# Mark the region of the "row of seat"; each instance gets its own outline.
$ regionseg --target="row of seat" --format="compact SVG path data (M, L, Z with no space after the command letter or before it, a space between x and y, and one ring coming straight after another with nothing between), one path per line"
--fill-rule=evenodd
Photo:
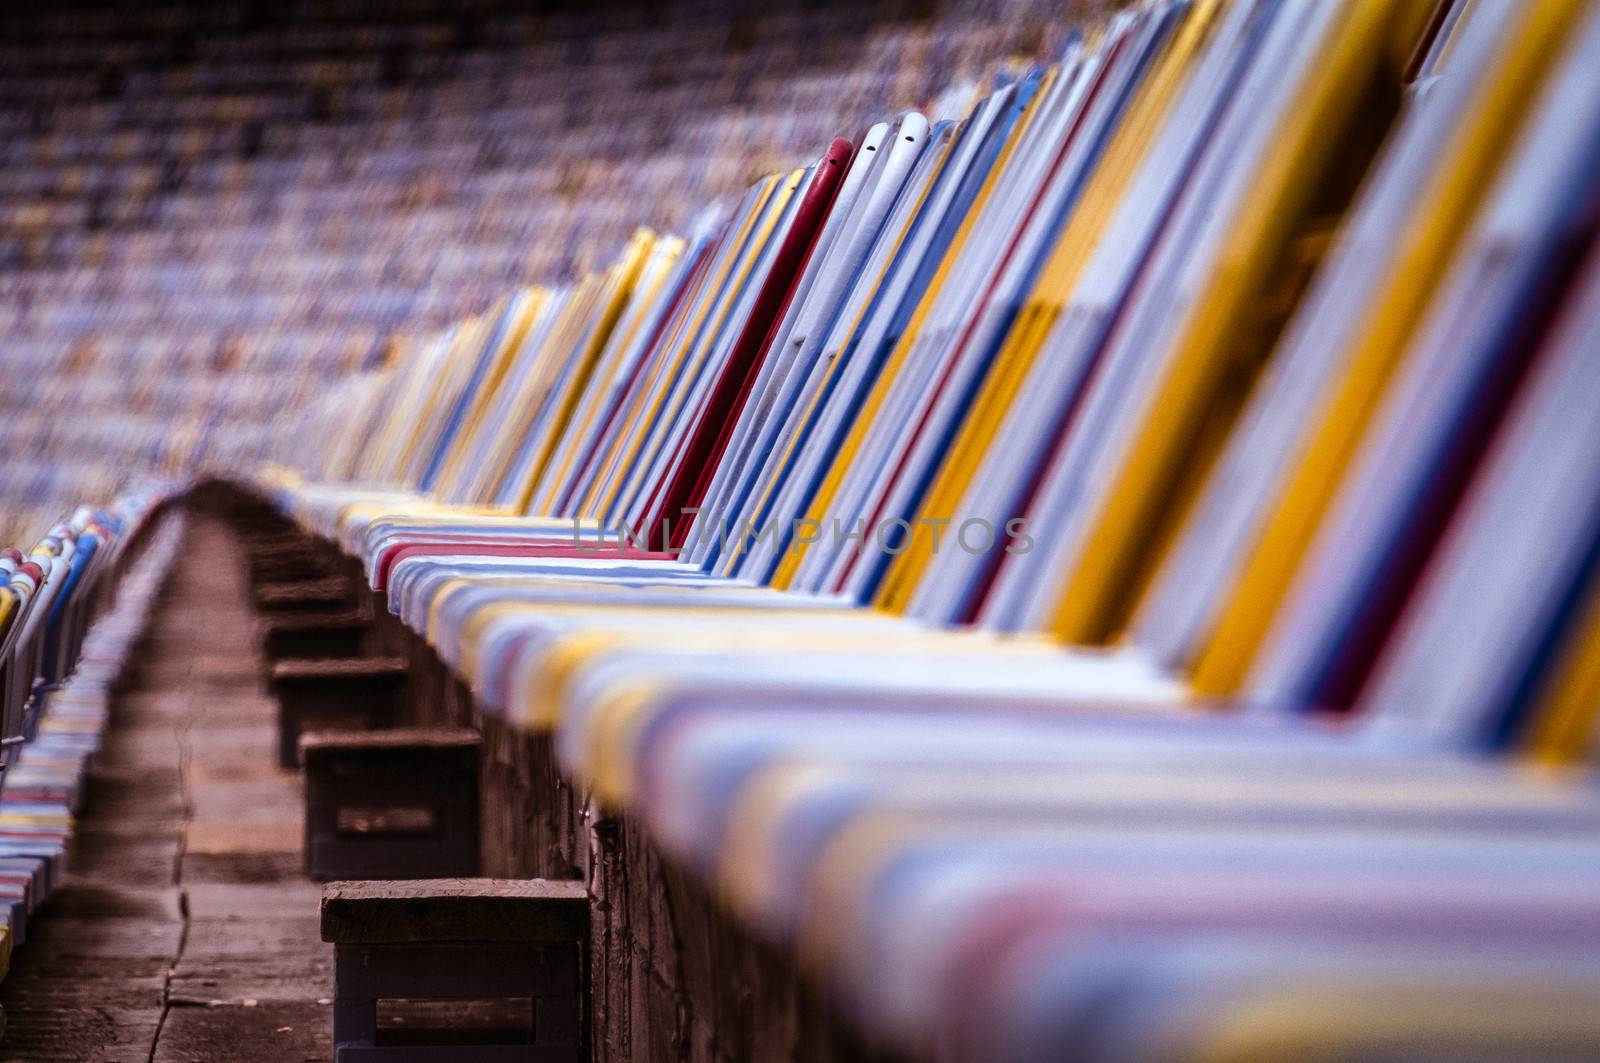
M1600 429L1592 415L1600 300L1595 244L1600 166L1600 9L1589 3L1151 0L1084 34L1055 65L1005 77L959 122L905 112L704 214L679 237L641 229L614 264L571 285L526 288L326 394L281 434L280 463L257 476L284 512L364 562L374 590L504 720L551 735L565 770L713 888L748 927L803 959L863 1028L932 1059L1280 1058L1303 1053L1564 1058L1596 1052L1597 798L1589 776L1600 706Z
M13 946L24 942L30 917L61 882L89 760L100 744L111 697L128 670L147 616L179 544L182 520L168 520L147 535L144 530L170 492L155 486L129 493L104 510L82 509L55 527L27 554L11 548L0 552L0 710L4 770L0 772L0 902L5 908L0 928L0 978L4 973Z
M59 511L85 497L109 497L119 486L76 459L91 450L101 466L161 475L230 468L260 451L249 429L267 430L331 379L386 360L396 334L428 331L477 311L510 286L590 269L617 253L647 203L657 225L682 226L700 202L735 193L762 171L799 158L820 140L889 108L929 99L1020 48L1042 55L1066 30L1041 17L1053 4L952 2L913 5L677 3L627 7L567 5L537 12L506 0L470 5L433 0L418 4L273 7L178 4L131 19L93 8L0 15L0 143L6 198L0 205L0 324L16 383L0 390L0 493L19 526L0 526L0 541L31 541ZM257 372L244 401L218 378ZM96 434L92 445L62 430L68 424Z

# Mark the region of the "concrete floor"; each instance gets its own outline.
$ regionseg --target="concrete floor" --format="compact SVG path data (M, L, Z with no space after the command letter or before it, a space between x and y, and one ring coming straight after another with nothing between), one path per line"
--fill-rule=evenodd
M78 827L67 882L36 916L0 990L8 1021L0 1059L120 1063L331 1060L331 948L318 939L319 889L301 875L302 802L298 778L275 767L274 706L262 687L242 566L225 527L195 516L152 625L140 676L116 706Z

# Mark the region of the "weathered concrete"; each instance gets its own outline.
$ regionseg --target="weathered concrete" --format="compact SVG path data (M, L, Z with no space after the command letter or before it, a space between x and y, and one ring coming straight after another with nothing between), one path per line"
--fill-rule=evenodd
M331 951L318 940L319 889L301 877L302 807L297 777L275 769L275 706L264 691L243 567L225 526L197 517L152 625L137 678L117 705L92 779L66 883L38 915L0 993L9 1020L0 1059L133 1063L227 1060L231 1062L331 1060Z

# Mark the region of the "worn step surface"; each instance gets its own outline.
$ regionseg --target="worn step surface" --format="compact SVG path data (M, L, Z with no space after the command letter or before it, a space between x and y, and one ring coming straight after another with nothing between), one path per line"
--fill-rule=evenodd
M156 1063L331 1060L331 950L319 940L319 889L301 876L302 803L296 776L275 770L275 706L263 688L243 564L225 527L197 517L150 633L145 666L115 708L102 755L92 778L67 881L36 918L0 992L8 1020L0 1060Z

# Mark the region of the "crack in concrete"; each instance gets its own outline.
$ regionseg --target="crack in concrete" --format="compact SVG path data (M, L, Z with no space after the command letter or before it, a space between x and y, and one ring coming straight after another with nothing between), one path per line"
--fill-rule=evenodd
M174 729L178 747L178 768L181 817L178 832L178 841L172 868L172 886L177 889L181 929L173 958L163 978L161 1009L152 1041L147 1063L155 1063L161 1037L174 1004L172 993L173 982L186 951L191 928L191 913L188 893L182 876L188 847L188 836L195 809L192 785L192 752L189 735L198 714L192 710L183 725Z

